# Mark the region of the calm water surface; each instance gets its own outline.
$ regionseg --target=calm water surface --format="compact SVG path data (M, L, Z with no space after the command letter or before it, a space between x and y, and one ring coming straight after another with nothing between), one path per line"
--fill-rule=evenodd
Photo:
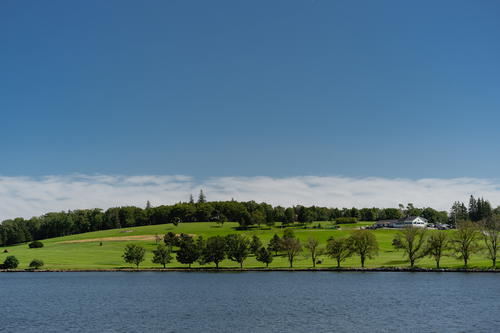
M246 332L500 332L500 274L428 273L283 272L261 273L162 273L147 272L134 273L111 272L103 273L0 273L0 331L9 332Z

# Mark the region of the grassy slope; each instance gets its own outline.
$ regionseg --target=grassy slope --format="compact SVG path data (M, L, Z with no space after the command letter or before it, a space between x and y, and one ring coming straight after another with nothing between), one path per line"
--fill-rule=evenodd
M278 227L274 227L270 230L258 229L243 231L236 230L237 223L225 223L223 227L219 227L212 223L185 223L175 227L170 224L101 231L44 240L44 247L39 249L29 249L27 244L6 247L10 253L0 253L1 263L9 255L15 255L20 261L20 268L27 268L32 258L43 259L46 269L106 269L130 267L129 264L124 263L121 256L125 245L129 243L140 243L148 249L146 261L142 263L141 268L157 268L161 266L151 263L152 256L151 250L155 248L154 241L104 241L103 246L99 246L99 241L78 243L60 243L62 241L138 235L151 235L158 234L162 236L169 231L200 235L206 238L215 235L224 235L232 233L241 233L249 236L257 234L266 245L274 233L282 234L282 230ZM374 232L379 242L380 249L379 256L367 261L367 267L381 267L388 266L407 267L408 263L404 260L402 252L395 251L390 244L397 230L375 230ZM323 246L329 237L347 237L352 229L369 223L359 223L355 225L344 225L341 230L294 228L297 237L305 241L311 234L319 239ZM469 266L487 268L490 264L483 254L475 254L472 258ZM462 262L452 257L444 257L440 266L451 268L461 268ZM311 266L311 260L304 251L297 259L294 267L306 268ZM289 267L285 255L278 255L269 267L282 268ZM244 267L263 267L262 263L256 261L255 257L251 256L244 262ZM349 267L359 267L359 257L354 257L348 259L342 266ZM324 256L320 259L324 262L317 267L331 267L335 266L334 260ZM425 258L418 262L419 267L434 267L434 260ZM237 263L225 260L220 267L238 267ZM174 261L168 267L187 267ZM133 230L125 234L124 230ZM322 223L326 226L330 224L326 222Z

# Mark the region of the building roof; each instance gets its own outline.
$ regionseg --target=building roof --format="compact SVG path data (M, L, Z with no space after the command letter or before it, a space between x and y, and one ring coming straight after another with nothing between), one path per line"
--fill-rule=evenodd
M423 220L424 222L428 222L427 219L424 218L420 216L410 216L397 220L400 222L412 222L416 219L419 218Z

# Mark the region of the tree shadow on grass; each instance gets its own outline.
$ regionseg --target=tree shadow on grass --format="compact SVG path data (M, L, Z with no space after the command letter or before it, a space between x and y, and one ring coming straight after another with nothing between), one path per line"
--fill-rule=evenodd
M397 265L408 264L408 261L406 260L394 260L386 262L385 261L384 265L389 265L389 266L393 265Z

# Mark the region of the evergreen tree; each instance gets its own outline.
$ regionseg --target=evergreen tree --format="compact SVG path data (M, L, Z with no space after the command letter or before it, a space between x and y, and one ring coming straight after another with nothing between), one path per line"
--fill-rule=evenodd
M263 247L261 247L257 252L256 257L257 261L261 262L266 264L266 268L268 268L268 265L273 262L273 257L271 252L270 250Z
M206 203L206 197L203 191L204 190L200 190L199 196L198 199L198 203Z
M190 194L189 202L190 204L194 204L194 199L192 194Z
M276 255L279 253L277 252L281 250L281 238L276 234L274 234L274 235L269 242L268 247L269 250L275 252L275 256Z

